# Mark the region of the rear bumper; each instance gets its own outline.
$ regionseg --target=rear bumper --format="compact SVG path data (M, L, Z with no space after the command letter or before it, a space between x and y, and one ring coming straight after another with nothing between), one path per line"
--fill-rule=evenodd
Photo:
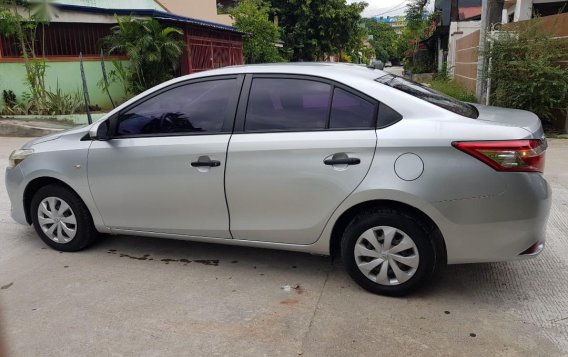
M26 219L24 208L24 177L21 170L19 166L14 167L16 168L7 168L5 174L5 183L11 205L11 217L17 222L25 225L29 225Z
M432 205L440 216L439 226L444 236L449 264L505 261L530 258L538 255L544 249L546 225L551 205L551 188L541 174L529 173L503 173L507 176L507 187L506 191L498 195L450 201L438 202Z

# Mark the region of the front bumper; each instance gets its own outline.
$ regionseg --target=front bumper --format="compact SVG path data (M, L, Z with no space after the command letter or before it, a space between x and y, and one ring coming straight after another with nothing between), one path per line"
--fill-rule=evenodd
M503 173L507 175L507 190L498 195L449 201L438 202L432 205L440 216L439 226L444 236L449 264L491 262L524 259L537 256L544 249L546 232L546 226L551 204L551 188L541 174L527 173Z
M11 205L11 217L20 224L29 225L26 218L24 207L24 176L19 166L12 168L7 168L5 174L5 183Z

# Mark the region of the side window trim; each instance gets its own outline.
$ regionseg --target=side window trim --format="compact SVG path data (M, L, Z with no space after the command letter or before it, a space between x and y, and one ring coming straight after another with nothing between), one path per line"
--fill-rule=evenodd
M340 131L363 130L368 130L375 129L377 126L379 111L379 101L355 89L341 83L322 77L308 75L277 73L257 73L255 74L247 73L243 84L241 97L239 101L233 133L244 134L253 134L277 132L291 132L314 131ZM253 79L256 78L283 79L290 79L309 80L329 84L331 88L326 128L322 129L314 129L308 130L304 129L294 130L277 130L245 131L245 121ZM368 128L341 128L331 129L329 128L333 95L335 88L339 88L364 100L374 105L374 113L375 123L374 127Z
M223 75L184 80L160 89L129 105L113 115L110 119L110 139L117 139L142 138L151 137L186 136L207 135L212 135L231 134L233 128L238 102L243 88L244 74L237 75ZM221 130L217 133L201 132L174 133L142 134L116 136L118 125L118 117L128 111L165 92L184 86L192 84L220 80L229 80L233 79L237 81L235 90L229 102L229 114L224 122Z

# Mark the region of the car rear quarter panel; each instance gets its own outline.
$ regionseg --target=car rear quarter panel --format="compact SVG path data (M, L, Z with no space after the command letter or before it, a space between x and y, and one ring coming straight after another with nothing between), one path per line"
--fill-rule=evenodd
M447 118L426 118L405 119L390 127L377 130L378 141L374 161L365 179L355 191L335 212L323 233L323 237L329 238L335 221L348 209L360 203L373 200L392 200L415 207L430 217L440 229L445 239L449 263L493 261L512 259L542 236L550 201L550 191L546 182L539 173L505 173L496 171L480 161L452 147L452 141L483 140L509 140L526 138L531 134L522 128L458 118L454 121ZM414 153L422 159L424 170L418 179L408 181L399 178L395 171L395 160L404 153Z

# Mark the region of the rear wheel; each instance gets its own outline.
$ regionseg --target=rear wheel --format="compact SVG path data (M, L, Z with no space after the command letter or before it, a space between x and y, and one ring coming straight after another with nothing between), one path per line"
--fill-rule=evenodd
M403 212L387 209L379 209L356 216L345 230L342 241L341 252L345 266L350 276L362 287L374 293L393 296L400 296L410 293L425 283L433 274L436 267L436 258L434 246L425 225L414 217Z
M49 185L41 188L36 192L32 199L31 206L31 214L34 227L39 236L46 244L55 249L62 251L78 251L83 249L96 239L97 233L94 227L90 213L81 199L73 192L67 188L57 185Z

